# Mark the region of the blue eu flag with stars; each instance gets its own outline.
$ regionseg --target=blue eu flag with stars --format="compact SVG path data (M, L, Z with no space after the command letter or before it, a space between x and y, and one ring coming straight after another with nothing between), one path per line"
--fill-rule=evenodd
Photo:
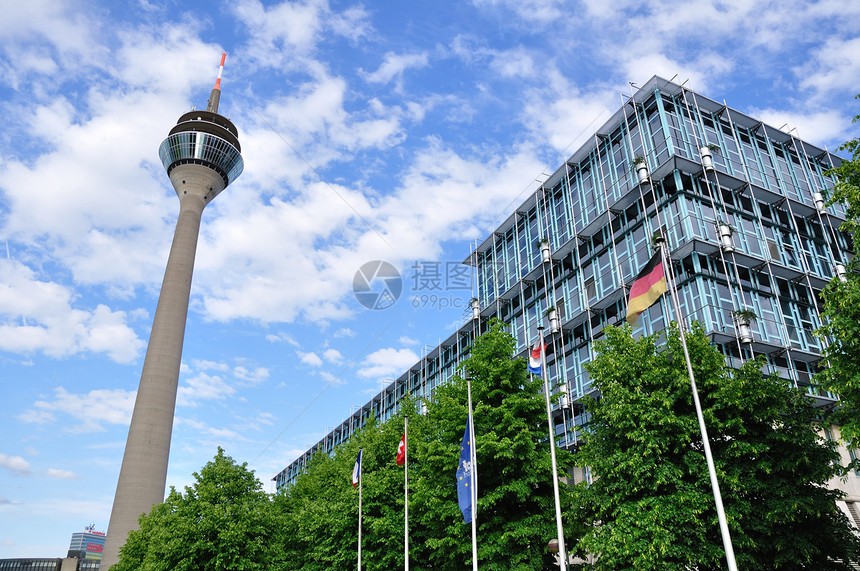
M471 436L471 416L468 416L466 426L463 438L461 442L460 459L456 474L457 480L457 489L459 506L464 518L464 523L470 523L472 520L473 508L473 490L475 483L475 472L472 460L473 455L472 451L473 444Z

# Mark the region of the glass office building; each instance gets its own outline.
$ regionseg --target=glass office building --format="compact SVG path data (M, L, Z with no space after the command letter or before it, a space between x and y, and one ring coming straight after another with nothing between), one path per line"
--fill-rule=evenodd
M825 170L840 163L838 156L714 100L656 76L626 100L611 118L464 260L475 269L477 296L470 320L274 478L278 487L291 483L316 451L329 453L373 417L385 420L394 413L403 394L432 399L434 387L447 381L492 316L509 323L522 355L536 340L538 326L546 326L548 371L564 395L554 413L560 444L575 445L582 412L577 399L593 390L584 365L593 358L593 344L605 326L624 323L628 291L636 274L652 255L654 235L665 237L684 321L698 320L732 365L754 355L764 355L770 370L804 390L823 407L835 402L834 395L823 393L810 383L824 343L811 333L819 325L820 293L828 281L842 274L851 249L847 237L837 229L846 216L842 205L826 206L825 198L834 183ZM666 295L641 315L636 329L651 335L678 318Z
M80 559L90 561L101 561L102 555L106 539L106 534L101 532L96 532L91 529L87 529L86 531L72 533L69 550L69 556L74 556Z

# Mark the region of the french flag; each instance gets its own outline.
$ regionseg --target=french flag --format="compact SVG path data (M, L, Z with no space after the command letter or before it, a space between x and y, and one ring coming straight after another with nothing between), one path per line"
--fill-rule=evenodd
M360 482L361 478L362 449L360 448L356 462L354 468L352 478L352 483L354 487L357 487Z
M542 374L542 367L541 362L542 353L545 347L545 344L542 348L540 341L536 342L529 355L529 361L528 370L529 372L539 376Z

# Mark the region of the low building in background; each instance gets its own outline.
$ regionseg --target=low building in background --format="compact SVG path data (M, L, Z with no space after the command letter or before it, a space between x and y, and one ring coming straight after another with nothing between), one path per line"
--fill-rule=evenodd
M88 525L83 532L77 532L72 535L69 549L68 556L78 558L81 562L80 570L89 570L98 569L101 561L106 539L106 533L95 530L93 525Z
M83 568L79 567L80 560L76 558L17 558L13 559L0 559L0 571L78 571Z
M106 536L104 532L95 531L94 525L89 525L81 532L72 533L68 555L64 558L26 558L0 559L0 571L99 571Z

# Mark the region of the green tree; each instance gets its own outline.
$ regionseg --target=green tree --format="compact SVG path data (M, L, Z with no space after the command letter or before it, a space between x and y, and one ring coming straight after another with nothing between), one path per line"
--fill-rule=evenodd
M283 490L275 499L275 504L284 521L286 539L285 548L290 569L321 570L326 569L346 569L355 563L357 540L357 492L350 483L352 465L347 457L352 455L352 463L356 458L351 454L353 446L337 448L334 458L324 454L317 454L311 459L306 473L299 477L295 484Z
M403 414L409 411L410 567L414 569L463 569L471 561L471 527L463 524L457 501L455 472L459 462L459 447L467 416L465 380L458 375L438 388L425 416L416 413L417 404L407 400L398 416L382 424L372 421L331 455L316 454L304 473L275 499L288 537L286 547L290 568L311 571L354 567L357 554L358 494L349 481L359 447L363 448L363 567L369 570L389 570L403 567L404 469L395 465L395 453L403 431ZM556 569L545 545L556 536L550 457L542 380L529 377L524 360L514 358L515 341L497 321L476 341L470 358L462 364L463 375L472 378L479 485L478 514L479 559L482 569ZM572 455L559 450L559 474L572 465ZM562 501L566 513L571 510L572 489L562 485Z
M195 485L185 488L184 495L172 487L165 502L154 507L151 512L140 517L140 529L131 532L126 543L121 549L119 562L112 567L112 571L161 571L266 570L283 568L282 528L269 496L246 464L238 465L219 447L215 458L194 475Z
M606 337L597 344L597 357L587 368L602 397L586 403L591 416L577 462L591 467L596 478L590 486L577 485L578 515L589 530L579 547L598 556L596 569L722 569L726 563L683 352L677 328L670 329L665 344L659 345L657 336L633 338L630 327L604 329ZM763 360L753 359L734 372L727 369L722 355L711 345L700 324L695 326L687 339L739 569L851 569L846 562L860 556L860 544L835 502L842 494L826 487L827 480L842 472L834 446L820 438L814 428L818 415L810 400L784 380L762 373Z
M362 472L362 558L363 568L372 571L403 567L404 515L404 469L396 465L396 452L404 427L403 415L410 412L410 439L421 437L421 417L415 413L415 403L408 398L401 401L401 412L386 423L380 423L373 419L346 443L336 448L332 456L322 453L314 454L305 473L276 497L275 503L284 520L287 538L286 549L291 569L314 570L344 569L354 566L357 560L358 492L351 484L351 476L359 448L363 449ZM414 536L410 542L419 541Z
M529 376L524 359L513 359L516 343L500 321L493 321L488 332L476 340L470 356L461 366L462 376L456 375L447 383L437 388L435 399L429 409L422 438L414 441L416 475L411 512L422 539L412 552L418 566L424 569L464 569L471 563L471 525L464 524L457 502L455 471L459 461L459 448L467 417L467 389L464 377L471 378L478 481L477 533L479 562L482 569L557 569L547 550L547 542L557 536L554 509L551 461L542 380ZM564 477L564 470L573 466L572 454L558 450L559 475ZM564 513L571 511L572 489L562 485L561 494Z
M823 297L822 327L816 333L828 343L823 352L825 368L814 378L822 387L839 394L842 406L834 412L833 421L841 426L842 439L848 442L860 442L860 277L858 273L860 269L860 207L860 138L853 138L838 149L850 153L852 158L842 161L840 166L828 172L837 179L829 204L842 203L847 207L846 220L840 228L851 237L855 257L847 266L848 272L844 281L835 278L824 288ZM860 122L860 115L856 115L853 122Z

